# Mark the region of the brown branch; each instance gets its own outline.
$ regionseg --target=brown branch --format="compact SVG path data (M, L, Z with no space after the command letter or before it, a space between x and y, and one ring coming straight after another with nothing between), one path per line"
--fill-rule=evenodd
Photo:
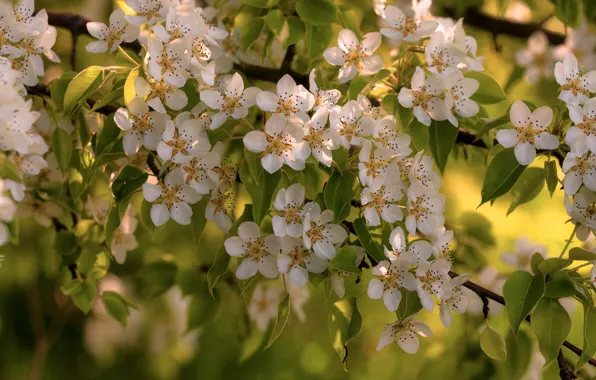
M557 355L557 360L559 367L560 371L559 372L560 378L563 380L570 380L575 379L577 378L569 367L563 355L562 350L559 350L558 357Z
M534 33L538 31L542 31L548 39L550 44L555 45L564 44L566 35L550 31L543 28L543 25L547 19L532 23L521 23L491 16L475 8L468 8L463 15L458 15L454 8L443 8L444 15L454 18L463 17L466 24L490 32L493 36L502 35L507 35L523 39L527 39Z
M486 298L494 301L502 305L506 306L504 297L497 294L492 291L481 286L473 282L468 281L462 285L471 290L475 293L482 298ZM579 356L583 355L582 354L582 350L568 341L564 341L563 346L567 348L572 352ZM596 359L590 358L587 362L596 367ZM449 274L452 278L460 276L457 272L450 271ZM532 320L529 315L525 320L529 322Z

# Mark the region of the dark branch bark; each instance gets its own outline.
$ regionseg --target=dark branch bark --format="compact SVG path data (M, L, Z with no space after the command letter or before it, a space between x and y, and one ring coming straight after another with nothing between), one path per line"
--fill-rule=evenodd
M563 380L570 380L575 379L577 378L569 367L563 355L562 350L559 350L559 353L557 357L557 361L559 366L560 371L559 372L560 378Z
M507 35L523 39L527 39L535 32L540 31L544 32L548 39L550 44L556 45L565 43L566 36L562 34L550 31L543 28L545 20L535 23L521 23L494 17L482 12L476 8L468 8L463 15L464 22L469 25L490 32L493 36L502 35ZM444 8L443 10L445 15L450 17L457 18L458 16L453 8Z
M473 282L468 281L462 285L471 290L483 299L486 298L494 301L500 304L505 306L505 299L501 296L488 289L485 288ZM568 341L564 341L563 346L567 348L578 356L582 356L582 350ZM593 366L596 366L596 359L590 358L588 362ZM450 271L449 274L452 278L459 276L457 272ZM530 316L526 317L526 321L530 322Z

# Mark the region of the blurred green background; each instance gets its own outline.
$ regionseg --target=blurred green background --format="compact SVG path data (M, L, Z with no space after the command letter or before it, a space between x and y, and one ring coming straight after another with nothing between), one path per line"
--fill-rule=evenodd
M543 370L540 363L531 365L536 349L532 332L528 329L515 341L508 336L508 359L504 364L490 359L480 350L477 334L484 320L477 312L456 316L450 329L443 328L436 313L420 312L420 318L429 324L434 336L422 339L419 354L407 355L395 344L377 353L374 347L385 324L396 320L381 302L359 297L359 304L363 317L363 331L349 344L348 373L343 370L328 333L328 312L336 296L322 285L318 290L309 284L310 298L303 307L307 318L302 323L293 312L280 339L268 351L258 349L259 335L247 320L245 309L248 301L228 286L222 286L211 306L214 312L210 321L198 330L185 334L188 302L174 289L152 301L143 300L137 273L144 264L159 260L172 261L178 266L177 281L204 284L206 275L199 269L211 265L215 249L222 245L223 235L209 224L199 245L193 243L191 229L169 223L152 237L140 222L136 234L140 248L130 253L124 265L112 264L110 271L121 279L112 282L117 289L134 298L139 305L125 330L116 321L92 312L86 317L61 294L56 279L59 260L52 247L55 231L37 226L31 219L21 222L20 245L0 248L5 260L0 272L0 379L26 379L32 364L47 354L43 379L196 379L453 379L558 379L557 362ZM487 152L458 147L449 161L441 190L447 195L446 225L457 231L465 230L465 218L476 212L490 222L492 231L483 228L489 238L482 246L458 246L456 271L476 273L488 264L504 275L514 270L498 260L500 253L513 250L515 241L520 235L548 247L549 255L557 256L573 228L568 224L561 190L551 198L545 188L535 200L506 215L511 199L507 196L478 208ZM502 50L497 53L491 34L467 26L466 31L478 39L479 54L486 57L486 71L504 84L513 68L515 51L525 46L526 42L505 36L497 37ZM532 87L522 79L508 91L509 101L489 108L490 116L499 117L515 99L525 99L537 105L550 105L556 103L557 87L553 81L542 81ZM113 6L111 0L36 0L36 7L80 13L94 20L106 20ZM63 65L48 66L46 83L68 69L71 39L68 31L59 30L59 37L54 49L63 60ZM108 64L108 58L88 55L83 47L91 39L82 36L77 51L77 71L91 64ZM582 308L571 306L574 330L568 340L581 347ZM531 20L539 20L553 11L550 2L535 0ZM105 178L95 178L93 192L97 199L110 199ZM489 324L507 336L509 327L502 312L489 318ZM509 1L487 1L482 9L495 15L508 7ZM348 283L348 294L364 294L369 278L365 275L360 284ZM564 26L553 18L546 26L562 32ZM539 158L533 165L543 167L543 161ZM361 12L373 12L371 6Z

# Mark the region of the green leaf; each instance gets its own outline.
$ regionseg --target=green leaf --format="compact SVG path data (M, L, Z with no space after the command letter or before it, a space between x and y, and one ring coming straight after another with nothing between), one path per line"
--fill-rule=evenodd
M10 179L11 180L18 183L22 183L22 178L19 170L13 161L12 161L6 156L0 153L0 178Z
M57 127L54 131L52 135L52 144L54 152L60 168L62 172L65 172L68 168L70 160L72 154L73 146L72 140L69 134L61 128Z
M511 331L507 336L506 340L507 352L507 358L504 363L497 368L500 376L494 377L503 380L512 379L522 379L524 374L526 373L530 364L533 353L533 349L534 343L532 339L524 330L520 330L519 335L515 336Z
M354 247L349 245L345 245L339 250L337 254L330 262L328 266L330 268L337 269L345 272L356 273L360 273L360 271L356 265L357 256L357 252Z
M270 8L275 6L279 1L280 0L241 0L240 2L241 4L250 6L258 8Z
M393 94L388 94L382 99L381 104L382 107L385 112L389 115L396 115L397 113L398 107L400 107L399 103L397 99L397 96ZM402 127L405 128L403 125L402 123ZM406 125L410 123L408 121L408 123Z
M265 22L271 31L276 37L280 35L284 26L285 20L284 12L279 9L274 9L269 11L265 18Z
M538 267L539 271L547 275L551 274L561 269L568 267L572 262L572 260L565 259L559 258L548 258L539 264Z
M529 315L531 311L541 298L545 290L545 282L544 275L540 274L533 276L529 273L525 271L518 270L509 276L504 286L503 293L510 325L515 336L518 334L520 325L525 318Z
M482 199L480 205L493 200L507 193L515 184L527 166L520 165L515 156L513 148L501 150L491 162L486 172L481 195Z
M114 115L112 114L105 118L103 127L98 133L96 142L94 150L96 158L97 157L101 156L111 144L115 142L121 130L119 129L114 121Z
M540 300L532 315L531 326L538 340L540 350L546 361L545 366L549 364L553 359L557 357L560 348L563 342L567 337L571 328L571 320L568 314L560 304L557 299L545 298Z
M267 342L265 346L264 345L264 350L269 348L281 335L289 318L290 310L290 298L288 293L283 298L278 306L278 311L276 320L274 326L269 330L268 335L266 340Z
M317 26L310 24L306 24L306 46L308 54L311 59L314 59L320 56L329 45L333 36L333 31L331 25L327 25ZM313 63L309 61L311 64Z
M125 301L119 293L114 292L110 291L104 291L101 297L102 298L102 302L108 314L119 322L126 327L129 313L127 301Z
M201 291L196 294L193 294L187 310L187 331L191 331L204 325L215 317L219 309L221 302L221 298L217 298L211 297L205 288L203 287Z
M544 187L545 170L542 168L531 167L526 169L522 174L513 188L512 187L511 193L514 198L507 212L508 215L521 205L530 201L537 197Z
M336 22L337 7L334 1L330 0L298 0L296 4L296 11L302 20L307 23L317 26L324 26Z
M557 168L555 160L551 160L544 163L545 177L545 181L549 192L551 197L556 189L558 183Z
M198 245L206 225L207 221L205 215L205 210L209 202L208 197L203 197L200 201L191 206L193 213L191 220L193 232L193 242Z
M139 69L138 68L131 70L125 81L123 92L125 105L128 105L136 95L136 89L134 83L136 78L139 77Z
M555 13L556 17L564 23L571 27L578 27L582 23L583 15L582 4L580 0L556 0L556 4Z
M81 285L81 287L79 291L71 296L74 304L85 314L89 312L93 305L96 297L97 285L95 278L91 277L87 277L85 281Z
M130 166L126 166L121 171L112 184L112 192L117 203L132 196L147 180L148 174L136 167Z
M354 184L356 180L356 176L350 172L341 173L336 171L330 177L325 187L324 194L323 192L326 207L334 212L334 217L333 222L338 223L346 219L349 215L351 207L351 201L354 196Z
M443 173L450 153L454 146L458 135L458 128L454 126L448 121L434 121L429 128L429 143L434 160L438 167L441 173Z
M427 149L429 145L430 135L429 131L429 127L421 123L417 119L413 118L404 131L411 136L411 146L415 152L419 152Z
M121 221L118 205L114 205L111 209L106 220L105 230L106 240L106 245L111 252L111 247L114 234L120 225Z
M157 261L144 266L139 271L138 276L142 285L142 292L145 298L150 299L157 297L167 291L175 282L177 267L174 263L163 261Z
M480 72L466 72L466 77L474 79L479 82L479 90L469 98L481 104L495 104L507 99L507 97L499 83L490 75Z
M235 21L235 26L238 26L240 33L240 47L245 51L251 50L250 49L258 39L263 31L265 26L265 22L263 18L255 17L249 13L241 12L236 16Z
M487 324L483 330L480 335L480 345L482 349L486 355L493 359L502 361L506 360L507 356L506 344L504 338L497 331L493 329Z
M573 296L576 292L575 288L571 279L567 273L563 271L557 271L549 276L549 280L546 285L544 296L550 298L557 298Z
M355 220L353 224L358 238L362 246L372 258L378 262L386 259L383 249L372 237L363 217L362 217Z
M306 32L306 27L303 21L298 18L299 17L293 16L287 17L286 23L288 30L288 37L282 40L282 47L286 48L291 45L303 40Z
M576 373L589 361L596 352L596 308L585 303L583 305L584 309L583 346L582 353L576 365L575 370Z
M410 316L415 314L422 310L422 305L419 297L416 291L409 291L404 288L399 288L402 295L402 298L399 304L398 308L396 312L399 321L403 321Z
M60 288L64 295L70 296L77 293L81 290L82 284L81 280L75 279L77 280L72 280L68 282L60 287Z
M333 346L342 361L344 369L347 370L347 362L348 350L347 346L350 340L358 335L362 327L362 318L358 308L357 297L350 297L338 301L333 304L329 315L329 331Z
M212 297L214 297L214 288L220 278L227 273L230 257L223 245L217 252L213 263L209 269L207 274L208 286L209 291ZM246 204L242 215L234 224L226 236L227 237L236 235L239 226L243 221L251 220L252 212L252 205Z
M148 231L150 235L153 235L155 228L150 215L150 211L152 207L152 203L147 201L143 199L141 204L141 208L139 214L141 221L145 227Z
M495 128L500 127L510 122L510 118L509 111L504 114L498 118L488 121L484 121L484 123L480 129L476 134L476 142L483 136L491 130Z
M569 257L571 260L586 261L596 261L596 253L588 251L578 247L573 247L569 252Z
M250 156L244 156L248 158L241 165L239 173L241 180L252 199L252 203L253 221L259 225L268 212L272 202L274 193L281 179L281 170L271 174L264 170L262 170L256 181L251 173L249 167Z
M531 259L531 264L532 272L536 274L540 273L539 266L545 259L540 253L536 252L537 253L534 253Z
M518 82L518 80L522 78L525 72L525 68L522 67L516 64L513 68L504 86L504 92L508 92L513 85Z
M104 79L104 69L99 66L91 66L77 74L69 84L64 95L63 105L65 114L72 114L75 109L80 103L84 101L95 91L100 87Z
M486 217L479 213L470 211L462 214L460 218L460 222L464 236L470 237L474 239L479 243L486 246L493 246L496 244L496 240L493 234L491 222Z
M72 232L65 230L60 230L57 234L54 243L54 248L57 253L62 256L68 256L74 254L77 250L76 238Z
M113 102L123 97L123 87L120 87L115 89L108 94L97 101L95 102L89 112L95 111L103 107L108 105Z
M70 82L73 78L66 75L70 73L66 73L59 79L53 80L50 85L50 95L52 99L56 104L60 111L64 112L64 96Z

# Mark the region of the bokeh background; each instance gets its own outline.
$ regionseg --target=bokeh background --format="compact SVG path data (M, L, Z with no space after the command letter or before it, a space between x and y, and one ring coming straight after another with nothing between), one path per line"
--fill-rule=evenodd
M209 309L208 322L187 334L188 310L192 303L176 286L152 301L145 298L141 271L145 264L164 259L177 265L176 282L189 287L205 288L205 272L224 236L209 224L198 245L194 243L191 229L170 223L152 235L140 222L136 232L139 248L129 254L124 266L112 263L109 276L102 283L103 289L115 289L133 298L139 307L131 313L127 329L105 315L98 304L88 315L83 315L59 290L58 256L52 247L55 234L52 228L42 228L30 218L21 222L20 245L0 248L5 258L0 272L0 379L26 379L32 363L45 364L43 379L253 379L509 379L557 379L559 374L556 362L543 370L531 330L525 328L516 342L509 334L505 313L496 307L491 308L490 324L506 336L509 354L506 363L489 359L479 348L478 332L484 323L476 301L470 312L454 318L452 329L443 328L437 313L420 312L420 318L429 324L435 335L422 341L417 355L406 355L396 344L376 353L376 343L385 323L396 320L381 303L362 296L358 300L363 319L363 330L350 344L346 373L331 343L327 323L329 310L336 297L328 287L308 285L308 291L296 291L293 302L303 305L304 321L293 311L281 338L265 352L259 346L263 336L246 317L247 299L234 289L235 284L218 286L217 301L211 301L204 289L202 310ZM500 261L500 253L513 250L516 239L522 236L547 247L550 256L557 256L573 228L567 221L562 190L551 197L545 187L532 202L523 205L510 215L506 215L512 198L507 196L478 208L487 154L476 149L457 147L446 168L441 190L447 197L446 224L459 234L455 271L475 273L475 279L488 287L498 286L497 281L486 282L491 270L503 276L515 269ZM498 36L499 52L491 34L466 25L466 31L478 39L479 54L486 57L486 71L503 84L513 69L515 52L527 45L525 41L503 35ZM515 99L526 99L537 105L556 104L557 87L553 80L541 80L532 86L522 79L508 89L508 101L488 108L491 117L501 116ZM548 0L534 0L520 3L509 0L484 1L482 10L493 15L513 17L521 22L541 20L554 11ZM79 13L91 19L105 21L117 3L107 0L36 0L36 7ZM48 65L47 83L69 68L71 39L69 31L59 30L58 39L54 49L63 60L63 65ZM91 39L82 35L77 50L77 71L91 64L109 65L115 58L86 54L84 46ZM92 194L99 218L111 195L100 173L93 183ZM572 316L574 328L568 340L581 347L582 308L572 302L566 304ZM366 294L367 276L359 283L347 282L349 295ZM361 1L354 11L360 18L373 13L372 1ZM560 33L565 31L564 25L553 17L545 26ZM544 162L539 158L532 164L542 168ZM132 202L138 206L139 197Z

